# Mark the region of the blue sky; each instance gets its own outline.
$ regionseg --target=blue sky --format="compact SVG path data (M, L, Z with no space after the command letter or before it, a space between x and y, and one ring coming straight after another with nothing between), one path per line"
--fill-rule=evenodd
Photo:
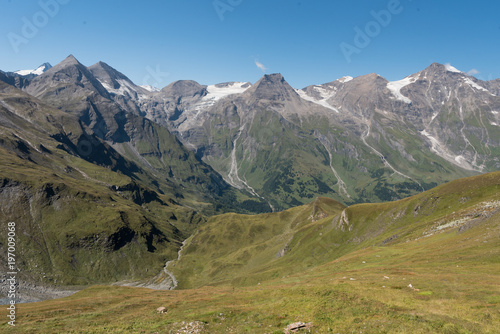
M449 63L465 72L473 71L476 77L485 80L500 78L500 1L374 0L345 1L327 0L145 0L141 1L115 0L100 1L90 0L0 0L0 69L7 71L34 68L44 62L56 64L71 53L87 67L102 60L126 75L138 84L149 84L162 87L175 80L192 79L206 85L228 81L256 81L265 73L282 73L290 84L297 88L332 81L345 75L356 76L375 72L391 80L397 80L423 69L434 62Z

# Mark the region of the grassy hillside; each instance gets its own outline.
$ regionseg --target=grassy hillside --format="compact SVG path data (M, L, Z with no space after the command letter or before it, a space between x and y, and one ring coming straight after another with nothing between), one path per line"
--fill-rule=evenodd
M25 278L48 284L86 284L92 282L109 282L117 279L147 277L146 268L153 268L159 271L166 259L174 257L181 242L189 231L187 227L189 211L170 203L169 197L161 196L139 185L129 178L75 158L71 166L64 164L64 159L49 157L52 167L46 167L27 160L22 160L10 151L0 147L0 153L3 158L0 173L0 191L2 220L1 227L5 228L8 221L16 222L19 232L17 239L20 260L18 264ZM0 240L1 249L6 249L6 240ZM4 263L5 252L0 257ZM61 152L53 151L56 156Z
M309 205L274 214L268 214L257 217L229 215L214 217L190 239L180 260L173 269L181 283L200 288L174 291L157 291L135 288L95 286L63 299L19 306L18 331L22 333L82 332L105 333L175 333L190 326L197 326L202 333L282 333L285 326L296 321L313 322L312 333L497 333L500 326L500 172L458 180L404 200L389 203L356 205L346 209L334 201L320 199ZM168 307L168 314L157 314L155 310L160 306Z
M179 280L181 287L189 288L223 283L241 286L302 271L338 258L351 252L368 247L402 243L422 238L454 228L466 229L480 224L500 207L497 200L500 187L500 172L458 180L423 193L400 201L378 204L358 204L347 208L331 199L320 198L308 205L288 210L280 213L255 216L246 216L231 214L213 217L189 239L183 251L181 260L173 264L172 270Z

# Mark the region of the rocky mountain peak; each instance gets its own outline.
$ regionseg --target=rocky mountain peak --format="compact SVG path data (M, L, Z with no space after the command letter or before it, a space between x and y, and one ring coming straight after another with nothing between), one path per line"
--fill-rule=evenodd
M81 88L85 87L85 89L91 90L106 98L110 96L107 91L89 70L89 69L78 61L73 55L69 55L68 57L52 68L32 80L26 90L30 94L38 97L49 92L54 98L58 95L53 92L54 83L69 85L75 85Z
M45 72L46 71L48 70L53 67L52 66L50 63L46 62L42 64L38 67L41 68L43 68Z
M267 74L262 77L261 80L264 81L275 83L283 83L286 81L281 73L275 73L273 74Z
M168 96L177 97L183 96L184 97L193 97L197 95L202 96L206 96L206 88L207 86L199 84L198 82L191 80L179 80L174 82L173 82L161 90L161 93Z
M351 82L387 82L387 79L383 78L383 77L376 73L371 73L361 76L357 77L350 81Z
M284 77L279 73L274 74L264 75L261 79L244 93L248 96L253 96L258 99L271 100L282 100L287 99L291 97L298 97L298 96L294 89L288 84Z
M131 80L123 74L110 66L106 62L99 61L99 62L89 67L88 69L100 82L105 84L114 89L118 89L124 84L128 86L134 86Z
M88 73L87 68L76 59L73 55L69 55L68 57L36 78L34 79L37 80L42 81L50 77L52 77L57 73L65 73L71 77L70 72L75 72L75 71L79 72Z
M344 89L347 93L351 93L358 96L364 96L373 95L377 93L381 89L387 85L388 80L375 73L369 74L357 77L349 81L344 83Z
M57 63L56 67L64 67L72 65L82 65L71 53L70 55L58 64Z
M443 64L437 63L435 62L422 71L417 73L424 76L434 78L441 78L459 75L464 75L466 74L449 64Z

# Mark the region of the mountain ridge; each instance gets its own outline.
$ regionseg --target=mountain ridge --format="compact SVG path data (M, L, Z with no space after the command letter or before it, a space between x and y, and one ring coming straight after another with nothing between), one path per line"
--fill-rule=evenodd
M124 75L101 61L85 69L72 54L60 64L23 86L23 90L36 95L35 87L59 67L69 65L78 67L82 73L75 71L69 76L87 78L93 72L101 79L87 82L88 88L104 98L112 114L129 113L144 117L167 128L186 147L215 169L230 184L260 198L266 198L272 207L283 209L305 202L320 188L325 190L324 194L346 203L357 201L377 201L400 198L435 184L476 173L494 170L500 166L489 153L496 148L497 130L495 124L500 124L494 113L500 106L498 97L495 93L496 81L483 82L455 69L451 65L434 63L423 70L396 81L389 81L374 73L353 78L344 77L325 84L308 86L300 90L292 88L281 74L266 74L254 84L222 92L229 84L203 85L191 80L181 80L171 83L158 92L150 92L136 85ZM87 124L103 138L114 142L124 134L115 120L103 118L98 114L85 116ZM272 170L258 166L253 162L259 154L266 159L276 154L273 160L286 166L295 166L297 174L312 175L314 181L290 176L287 167L271 178ZM287 158L275 150L260 152L257 147L277 146L275 140L285 129L298 138L308 138L311 143L287 147L293 140L279 144L290 153ZM298 183L305 191L298 198L296 190L284 185L285 192L272 194L269 182L277 177L285 183ZM319 167L312 168L292 157L302 155L304 151L317 156L309 160ZM253 124L264 121L274 126L257 129ZM428 171L436 170L433 166L440 166L430 179ZM460 133L450 130L449 126L461 128ZM80 101L81 109L93 109ZM415 151L418 146L425 148L419 153ZM485 113L484 108L490 108L492 113ZM352 177L359 174L361 178Z
M492 114L472 110L487 100L493 111L500 108L497 95L487 90L496 86L495 81L481 82L447 65L433 63L425 69L400 80L391 82L374 73L354 78L346 77L321 85L312 85L299 90L292 88L280 73L265 75L255 84L227 93L210 93L217 85L203 85L191 80L181 80L171 83L158 92L149 92L135 85L122 74L106 64L106 78L100 78L108 87L104 93L98 83L91 85L107 99L115 102L122 110L145 117L167 128L190 150L194 151L204 161L212 165L227 181L240 188L265 198L274 197L273 207L285 208L308 201L303 197L286 199L286 194L270 194L263 187L271 171L265 171L259 176L246 176L251 181L230 181L238 178L236 172L242 168L243 175L259 168L251 162L255 154L240 156L239 149L228 145L245 145L244 152L253 152L256 146L276 145L268 140L278 135L277 129L263 128L257 137L250 132L256 119L276 118L277 123L294 128L295 136L308 137L312 142L303 149L318 155L310 161L323 166L315 178L337 193L327 190L335 198L344 202L355 201L378 201L405 195L398 189L406 182L414 183L411 187L422 190L424 183L439 183L474 172L492 171L500 166L486 154L495 144L492 134L497 135L493 124L499 124ZM387 170L375 188L369 184L373 182L373 176L364 177L364 184L349 175L379 169ZM415 164L417 158L407 148L417 146L425 147L423 168ZM436 163L443 166L431 182L422 177ZM457 114L463 130L458 134L448 130L449 126L457 126ZM480 128L471 125L477 117L484 120ZM351 166L356 160L362 164L354 172ZM281 174L282 182L293 182L288 176ZM104 63L98 63L90 67L95 72ZM72 63L78 62L71 55L66 61ZM487 142L483 150L476 142ZM118 84L115 78L121 78L126 84ZM226 135L215 135L215 129ZM297 162L285 162L297 165L302 164ZM306 182L297 178L294 182ZM463 100L468 104L454 102ZM382 163L376 162L377 155ZM397 129L407 129L405 133ZM298 130L305 132L299 135Z

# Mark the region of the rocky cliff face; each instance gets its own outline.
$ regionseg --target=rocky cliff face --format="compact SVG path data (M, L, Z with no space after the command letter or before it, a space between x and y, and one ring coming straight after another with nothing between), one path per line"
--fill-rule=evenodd
M120 169L122 173L141 178L148 186L177 198L181 202L186 198L214 203L214 207L233 206L232 210L239 210L238 202L228 198L235 196L234 192L218 173L202 161L191 151L185 148L173 134L165 127L165 123L155 119L150 120L142 116L155 112L144 107L142 103L149 104L154 94L134 84L125 76L104 63L100 62L88 68L81 64L72 56L32 80L24 90L29 94L38 98L50 105L77 117L87 135L79 139L76 145L84 158L98 164L103 164L110 155L115 155L115 160L126 159L121 164L130 166ZM175 83L164 89L167 95L161 104L168 107L168 97L178 99L175 94L180 90L188 93L198 88L189 83Z
M284 208L305 202L313 193L328 194L344 202L389 200L407 196L454 178L499 169L496 150L498 143L497 111L499 102L497 81L483 82L467 75L448 65L433 64L426 69L395 82L390 82L375 73L355 78L345 77L326 84L307 87L301 90L294 90L280 74L267 75L247 89L211 100L209 87L190 82L173 84L140 106L148 118L165 125L186 145L224 176L228 183L263 197L276 208ZM273 165L266 168L266 162Z

